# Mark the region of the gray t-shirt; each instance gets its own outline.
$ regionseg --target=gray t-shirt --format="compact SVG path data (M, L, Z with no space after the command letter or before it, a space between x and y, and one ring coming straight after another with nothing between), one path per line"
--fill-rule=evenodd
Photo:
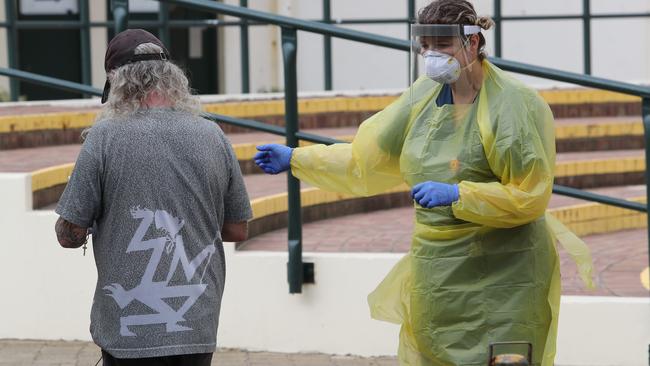
M94 342L116 358L134 358L214 352L218 320L225 277L224 253L220 232L224 222L241 222L252 218L250 204L236 157L230 144L219 127L210 121L171 109L150 109L139 111L127 119L105 119L96 123L87 136L70 179L55 211L64 219L82 227L93 227L93 247L98 277L92 308L90 329Z

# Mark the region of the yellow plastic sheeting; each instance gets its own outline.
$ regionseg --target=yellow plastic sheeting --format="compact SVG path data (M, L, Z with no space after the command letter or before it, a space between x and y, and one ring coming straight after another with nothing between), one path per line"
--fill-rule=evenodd
M560 243L564 249L574 261L577 265L579 274L586 287L590 289L594 289L595 285L593 281L592 273L593 269L591 253L587 245L561 222L551 214L547 212L546 219L550 226L552 232L555 237Z
M410 96L407 90L398 99L383 110L377 113L361 124L355 138L351 144L346 143L334 144L329 146L321 145L314 145L304 148L295 148L292 157L292 173L298 178L307 182L317 182L316 185L327 190L352 194L358 196L368 196L380 193L402 183L399 160L401 147L409 126L410 102ZM431 87L428 83L416 82L414 88L420 87L423 92Z
M428 209L415 205L415 225L410 252L391 271L369 298L372 317L401 325L399 356L401 365L483 365L487 363L489 342L524 341L533 343L535 364L552 365L554 356L560 293L559 261L551 228L544 214L552 191L555 146L552 115L548 106L537 93L484 60L483 64L484 81L474 104L437 106L436 99L442 86L426 78L420 78L395 102L363 123L351 144L319 145L295 149L291 162L293 175L319 188L364 196L380 193L405 181L410 187L428 180L459 185L460 199L451 206ZM573 249L583 274L588 275L591 263L578 246ZM551 220L559 238L566 242L569 235Z

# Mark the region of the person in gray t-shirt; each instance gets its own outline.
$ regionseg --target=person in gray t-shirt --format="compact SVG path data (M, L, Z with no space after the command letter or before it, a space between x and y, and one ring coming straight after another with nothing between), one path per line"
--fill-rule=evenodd
M198 116L200 109L198 99L190 94L187 79L181 70L168 60L168 52L156 37L143 30L128 30L119 34L110 42L106 55L107 81L102 102L108 102L94 125L87 134L72 175L56 209L60 217L56 224L57 238L64 248L77 248L85 244L88 230L92 227L93 249L98 275L92 308L90 330L94 341L102 350L105 365L137 364L142 365L166 364L172 358L194 365L209 365L215 347L219 313L225 278L223 241L243 241L247 235L247 222L253 215L236 157L230 144L217 125Z

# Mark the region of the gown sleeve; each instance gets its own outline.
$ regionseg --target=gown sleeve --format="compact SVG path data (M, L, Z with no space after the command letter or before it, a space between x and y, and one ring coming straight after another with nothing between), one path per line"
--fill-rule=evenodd
M459 183L459 200L452 205L453 214L460 219L491 227L507 228L525 224L543 216L551 196L554 177L555 153L554 123L552 113L548 105L536 92L529 90L514 90L495 97L499 99L490 103L488 95L482 95L479 102L478 121L485 153L492 172L501 180L496 182L479 182L463 181Z
M403 182L399 164L402 147L414 114L430 100L435 83L428 78L420 78L394 102L362 123L352 143L333 144L329 146L323 145L315 145L294 149L291 162L291 173L299 179L324 190L346 193L357 196L369 196L381 193L398 185Z

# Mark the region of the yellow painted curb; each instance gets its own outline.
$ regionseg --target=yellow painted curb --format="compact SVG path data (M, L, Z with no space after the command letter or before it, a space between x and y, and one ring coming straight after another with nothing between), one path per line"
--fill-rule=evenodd
M613 121L590 125L581 124L556 126L555 131L556 140L572 138L593 138L611 136L640 136L644 134L642 121L639 119L638 121L622 122L617 122Z
M371 96L367 97L350 97L316 98L302 99L298 101L298 107L299 113L309 114L333 112L346 112L377 111L384 108L397 98L397 96ZM275 100L271 101L266 101L232 102L213 104L206 104L203 106L204 110L211 113L220 114L236 117L251 117L284 115L285 111L284 100Z
M53 130L76 129L85 128L91 126L94 122L96 116L96 112L65 112L61 113L54 113L27 115L0 116L0 133L21 132L45 130Z
M51 187L62 184L67 183L68 179L72 172L75 163L69 163L38 170L31 173L32 192L45 189Z
M575 104L598 103L610 103L633 102L640 102L641 98L640 97L601 90L593 89L559 89L557 90L540 90L539 93L548 104Z
M641 271L640 277L642 285L648 290L650 290L650 267L647 267L642 273Z
M646 214L635 211L597 203L587 203L583 204L560 207L549 210L554 216L573 231L576 235L581 236L619 231L621 230L645 228L647 225ZM628 200L635 202L645 203L645 197L637 197Z
M555 177L561 177L585 175L596 174L612 174L619 173L640 172L645 171L645 158L641 156L637 157L613 158L608 159L556 162Z
M286 212L288 210L287 201L287 192L277 194L252 200L251 203L254 218L256 219L278 213ZM317 188L306 188L301 190L301 203L302 207L308 207L326 203L330 203L338 201L360 197L350 195L341 193L324 191ZM408 192L409 188L404 184L385 192L385 194L400 192Z

